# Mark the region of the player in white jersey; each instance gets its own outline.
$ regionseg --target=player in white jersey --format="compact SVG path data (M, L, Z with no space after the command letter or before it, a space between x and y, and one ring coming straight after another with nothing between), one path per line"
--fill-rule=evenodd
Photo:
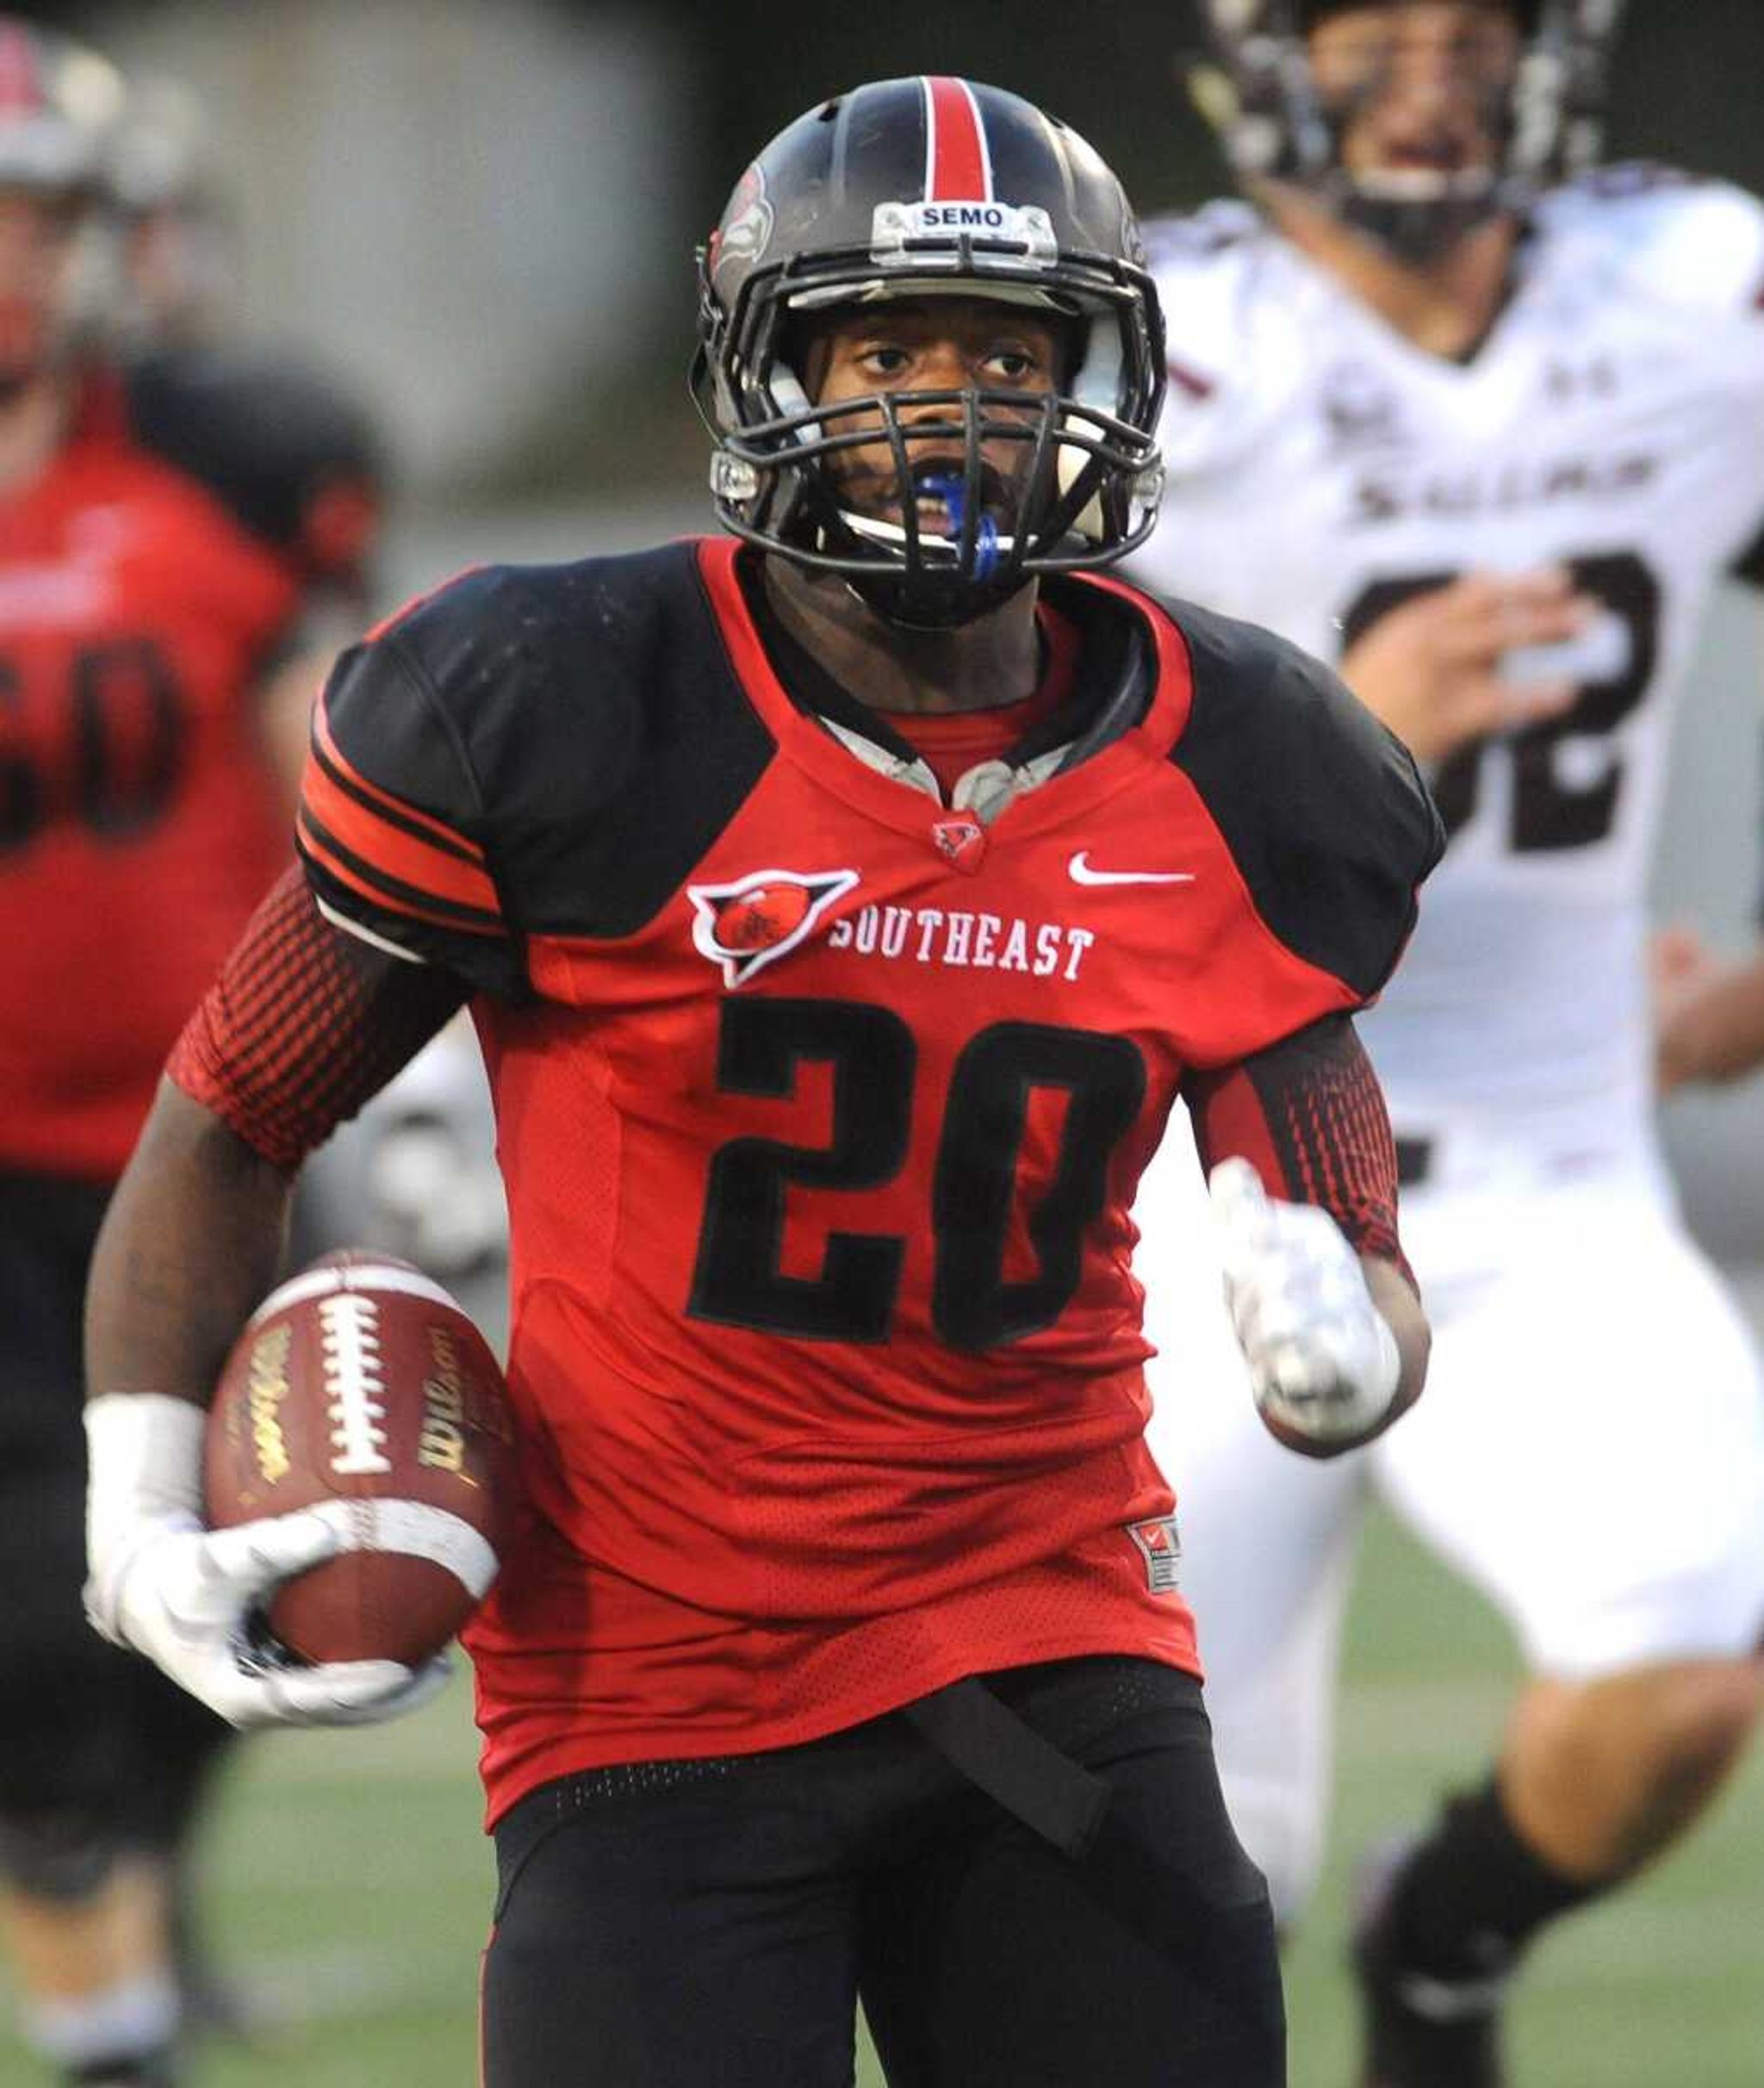
M1425 762L1452 838L1407 957L1363 1032L1387 1090L1405 1171L1404 1231L1437 1330L1427 1401L1375 1448L1326 1468L1289 1457L1256 1430L1222 1339L1210 1360L1177 1334L1168 1279L1202 1219L1168 1157L1146 1178L1137 1208L1163 1360L1152 1441L1183 1482L1185 1584L1200 1615L1220 1756L1238 1824L1289 1923L1314 1884L1323 1834L1335 1650L1352 1530L1372 1487L1513 1623L1531 1670L1491 1776L1446 1807L1366 1910L1356 1951L1369 2021L1364 2081L1382 2088L1485 2088L1500 2079L1496 1990L1539 1926L1624 1880L1696 1817L1740 1750L1764 1694L1764 1397L1746 1330L1679 1219L1654 1137L1644 888L1671 718L1711 589L1758 544L1764 520L1764 209L1736 190L1645 168L1593 168L1597 90L1617 0L1208 0L1216 65L1200 84L1250 193L1152 234L1171 351L1165 515L1140 572L1165 589L1271 626L1328 659Z

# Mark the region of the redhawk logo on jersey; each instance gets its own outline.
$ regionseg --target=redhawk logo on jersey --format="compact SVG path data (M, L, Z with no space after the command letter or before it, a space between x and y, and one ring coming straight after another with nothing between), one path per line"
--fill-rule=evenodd
M796 948L808 936L829 906L859 884L858 873L849 870L806 873L781 868L754 872L728 885L688 886L688 895L696 910L693 940L699 953L721 965L726 985L737 987L757 971Z
M984 853L985 834L978 820L971 815L960 815L934 823L932 830L934 843L946 859L960 867L969 867L962 860L978 847ZM972 867L978 867L978 861Z
M1127 1526L1127 1532L1146 1561L1149 1591L1158 1593L1174 1591L1178 1584L1178 1569L1181 1550L1176 1519L1172 1515Z

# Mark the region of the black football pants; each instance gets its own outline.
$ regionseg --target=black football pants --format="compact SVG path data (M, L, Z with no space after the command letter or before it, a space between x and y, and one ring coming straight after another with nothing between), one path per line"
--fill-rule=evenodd
M91 1252L110 1192L105 1184L0 1173L0 1876L37 1897L80 1900L98 1886L120 1849L141 1847L167 1853L179 1846L233 1730L147 1662L103 1642L86 1622L80 1597L84 1574L85 1444L82 1421L81 1309Z
M803 1747L707 1762L638 1765L560 1780L521 1800L496 1830L500 1889L483 1984L484 2088L850 2088L860 1998L891 2088L1283 2088L1284 2021L1274 1934L1264 1882L1240 1850L1221 1804L1198 1685L1155 1663L1111 1658L1062 1662L991 1677L991 1688L1029 1724L1107 1786L1103 1829L1085 1857L1067 1855L978 1788L900 1713Z

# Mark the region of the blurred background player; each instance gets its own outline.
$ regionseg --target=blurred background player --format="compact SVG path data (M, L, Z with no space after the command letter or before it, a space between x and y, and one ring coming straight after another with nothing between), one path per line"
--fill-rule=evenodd
M227 1730L158 1676L95 1642L81 1615L84 1467L78 1342L86 1265L100 1216L151 1098L158 1064L186 1003L290 854L290 813L313 689L336 638L358 624L362 564L377 509L378 467L360 419L321 384L215 350L170 344L189 308L130 299L127 353L110 352L127 252L114 177L134 115L117 73L97 54L11 17L0 18L0 1907L24 2037L71 2082L167 2082L192 1967L177 1963L187 1911L183 1861L195 1807ZM182 207L170 187L152 208Z
M138 413L174 430L171 446L298 562L307 582L301 646L276 672L289 691L267 706L296 736L286 756L294 772L305 756L307 708L326 660L368 622L383 493L379 444L361 408L326 376L276 350L241 346L233 317L239 266L238 231L202 104L180 82L155 78L131 83L126 117L112 154L119 225L120 292L109 331L121 340ZM500 1256L506 1229L485 1085L469 1023L450 1025L317 1159L303 1180L291 1258L298 1263L340 1241L376 1244L409 1257L450 1282L483 1271Z
M151 77L131 78L125 115L109 158L116 212L120 289L108 331L124 345L146 351L209 345L230 329L240 268L238 227L214 156L209 125L198 97L178 81Z
M274 751L277 768L297 774L306 753L306 718L325 664L368 622L384 493L384 464L376 432L359 405L332 377L273 345L242 340L232 316L238 264L234 231L200 103L177 83L156 79L132 84L108 159L114 208L110 257L112 288L102 320L101 348L122 372L130 422L152 447L208 486L251 531L287 559L302 581L301 623L281 658L266 664L281 687L264 707L289 738Z
M1755 546L1764 513L1764 212L1743 193L1649 167L1593 168L1614 0L1314 5L1215 0L1198 92L1250 193L1152 234L1170 330L1169 498L1141 569L1171 590L1268 624L1325 656L1425 763L1452 841L1412 948L1365 1031L1401 1141L1405 1232L1438 1333L1425 1408L1363 1458L1322 1471L1281 1457L1232 1409L1196 1410L1189 1370L1159 1403L1153 1440L1184 1480L1185 1582L1204 1621L1209 1696L1236 1818L1290 1923L1313 1883L1322 1838L1335 1650L1350 1541L1369 1484L1506 1613L1532 1670L1490 1776L1453 1799L1396 1868L1370 1886L1356 1945L1368 2027L1363 2080L1383 2088L1485 2088L1501 2078L1495 2013L1502 1983L1539 1927L1626 1879L1702 1811L1740 1750L1764 1693L1764 1409L1752 1348L1732 1303L1681 1226L1655 1142L1644 894L1670 713L1711 590ZM1179 1251L1183 1185L1167 1160L1141 1195L1142 1257ZM1662 957L1670 1020L1718 982L1684 943Z

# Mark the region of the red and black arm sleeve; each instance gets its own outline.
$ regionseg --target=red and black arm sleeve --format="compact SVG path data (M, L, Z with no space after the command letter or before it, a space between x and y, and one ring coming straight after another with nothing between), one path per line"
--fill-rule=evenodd
M373 948L324 919L298 867L287 871L260 906L175 1047L166 1069L171 1078L274 1165L292 1170L390 1080L468 997L467 984L447 972Z
M1415 1289L1398 1234L1396 1156L1382 1091L1349 1016L1328 1017L1228 1067L1189 1075L1183 1088L1203 1172L1231 1156L1250 1160L1271 1196L1317 1205L1328 1212L1358 1252L1393 1263Z

